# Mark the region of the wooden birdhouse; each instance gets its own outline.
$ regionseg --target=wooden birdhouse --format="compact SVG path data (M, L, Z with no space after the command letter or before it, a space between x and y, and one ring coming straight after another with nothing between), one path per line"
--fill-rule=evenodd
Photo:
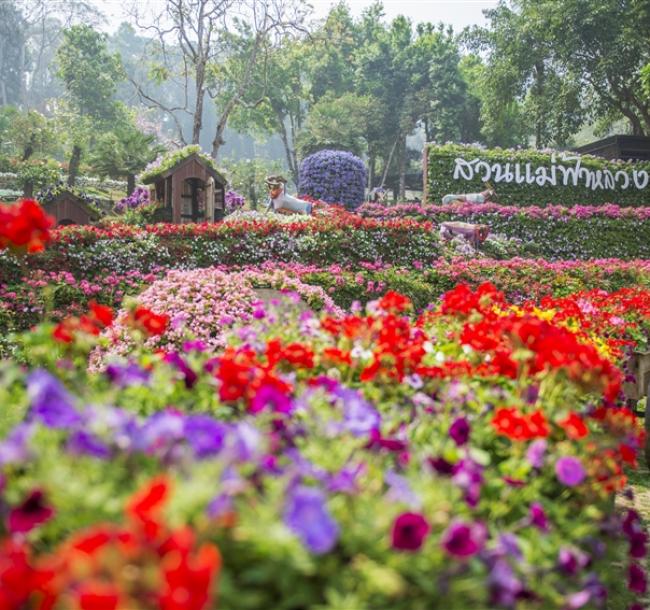
M89 205L85 200L74 193L66 190L61 190L48 201L42 204L42 206L47 214L55 218L56 227L70 225L87 225L98 220L100 216L99 212Z
M224 216L226 180L202 154L194 152L181 158L171 166L163 166L160 171L149 172L141 178L143 183L151 185L150 189L151 199L160 205L156 216L157 221L180 223L212 222L221 220Z

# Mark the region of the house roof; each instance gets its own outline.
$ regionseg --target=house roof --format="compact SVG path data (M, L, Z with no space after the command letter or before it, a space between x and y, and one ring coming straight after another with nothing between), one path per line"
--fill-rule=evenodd
M205 170L208 174L214 178L215 182L225 186L227 182L226 178L215 169L208 163L197 153L194 153L180 160L175 164L162 172L142 181L146 184L150 184L166 178L178 171L178 170L194 161L198 162Z
M49 207L54 206L63 200L69 201L85 211L91 219L96 219L100 218L101 214L84 200L73 192L64 189L59 192L49 201L43 204L44 209L47 211Z

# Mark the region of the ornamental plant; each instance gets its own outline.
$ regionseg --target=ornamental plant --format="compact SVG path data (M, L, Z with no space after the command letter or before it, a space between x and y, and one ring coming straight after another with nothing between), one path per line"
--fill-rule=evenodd
M225 211L227 215L228 215L243 209L245 204L245 200L244 196L232 190L228 190L225 195Z
M24 199L15 204L0 204L0 250L8 249L17 254L30 254L43 251L46 245L51 239L49 229L53 226L54 222L52 218L48 216L36 201L29 199Z
M650 313L648 291L570 295L548 302L511 303L493 286L485 283L474 290L459 284L419 316L407 297L390 291L363 310L342 313L281 312L270 306L235 328L225 348L213 349L198 341L151 351L134 312L130 329L135 339L131 350L100 373L87 370L87 352L106 338L90 333L76 333L71 344L54 337L55 325L44 324L22 339L31 346L29 364L7 363L0 392L12 420L3 420L0 448L2 527L12 541L28 530L31 553L19 561L0 562L0 578L12 578L15 564L50 568L57 582L68 583L66 567L48 561L50 549L68 548L68 540L82 540L86 555L99 548L89 567L75 572L70 594L123 591L128 595L165 594L173 583L185 583L185 600L206 601L206 582L222 607L236 609L345 607L402 610L435 607L538 610L597 607L623 583L641 608L648 585L644 565L649 538L635 510L614 508L613 494L627 488L626 468L634 469L645 437L633 414L620 401L622 341L634 343ZM24 577L17 590L35 598L43 593L43 580ZM104 546L105 522L122 533L136 531ZM175 489L167 520L160 516L171 480ZM142 607L155 607L158 597L145 597Z
M349 152L334 150L321 150L305 158L300 165L299 178L299 191L302 195L306 195L330 203L340 203L353 210L364 201L367 181L367 170L362 160Z

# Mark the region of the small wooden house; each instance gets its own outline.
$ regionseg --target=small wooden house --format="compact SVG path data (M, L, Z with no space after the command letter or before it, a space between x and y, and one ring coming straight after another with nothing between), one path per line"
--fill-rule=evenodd
M161 172L149 177L143 177L143 183L150 184L151 200L160 204L155 219L164 222L181 223L212 222L221 220L224 216L226 179L197 153L193 153Z
M77 225L86 225L98 220L101 215L94 209L83 199L74 193L63 189L50 200L42 204L42 206L47 214L55 218L56 226Z

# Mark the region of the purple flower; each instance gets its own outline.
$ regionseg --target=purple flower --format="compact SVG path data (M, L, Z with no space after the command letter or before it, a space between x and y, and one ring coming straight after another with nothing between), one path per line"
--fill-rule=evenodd
M349 494L352 494L358 491L358 478L365 472L366 468L365 464L362 463L355 466L346 466L338 472L330 477L327 483L327 490L331 492L337 492Z
M557 460L555 467L556 475L559 481L565 485L573 487L582 483L586 477L586 473L582 464L579 459L571 456L566 456Z
M222 493L218 495L210 501L206 509L207 515L213 518L218 518L232 512L233 510L233 503L230 496Z
M29 442L33 434L34 429L34 425L30 423L20 423L10 431L7 437L0 442L0 465L24 462L29 459Z
M371 432L379 428L380 418L378 411L368 402L361 396L360 392L349 389L340 388L334 393L342 400L343 406L344 427L355 436L364 436Z
M491 604L508 607L513 607L523 588L521 583L514 573L509 563L504 558L497 558L491 567L488 579L488 586L490 593Z
M468 505L472 507L476 506L480 498L481 488L483 480L483 467L469 458L465 458L455 465L452 481L464 491L464 498Z
M470 432L470 426L468 420L464 417L458 417L452 424L449 430L449 434L457 446L461 446L466 444L469 438Z
M338 539L339 531L338 525L331 516L326 505L326 496L321 490L298 485L290 494L284 511L284 522L313 553L320 554L325 553L332 549Z
M71 453L79 455L86 455L101 459L108 459L111 455L111 449L95 435L84 430L77 430L68 438L67 448Z
M443 475L449 476L453 474L455 469L456 465L448 461L441 457L437 457L433 458L428 458L428 464L434 469L436 473Z
M187 341L183 343L182 348L184 352L189 352L193 351L200 352L204 352L207 350L207 346L205 342L197 339L198 340Z
M179 441L184 438L184 422L181 414L171 411L163 411L154 414L144 423L137 436L137 448L146 452L154 452L158 453L167 451Z
M543 439L539 439L531 443L526 453L526 458L533 468L541 469L544 465L545 455L547 447L547 442Z
M535 502L530 505L529 514L530 523L539 529L544 532L548 532L549 528L548 519L543 507L540 503Z
M442 537L442 547L451 555L461 558L466 558L472 556L481 551L485 543L487 536L487 531L485 525L479 522L471 523L467 523L460 521L454 521L450 525Z
M72 397L58 380L45 370L39 369L30 374L27 378L27 389L31 404L30 417L41 420L47 427L65 429L73 428L82 422L82 416L74 409Z
M386 473L384 478L389 487L389 490L386 497L393 502L400 502L408 505L412 507L416 507L420 506L421 502L419 498L412 488L409 481L406 477L400 475L389 469Z
M198 379L197 375L190 367L184 359L176 352L170 352L165 354L164 361L172 366L182 373L186 388L191 389L196 383Z
M206 415L194 415L185 417L184 426L184 435L194 452L195 456L199 459L218 454L223 447L225 438L227 431L227 426Z
M111 381L121 388L139 385L146 385L149 381L151 374L147 371L131 361L127 365L115 364L109 364L106 369L106 374Z

